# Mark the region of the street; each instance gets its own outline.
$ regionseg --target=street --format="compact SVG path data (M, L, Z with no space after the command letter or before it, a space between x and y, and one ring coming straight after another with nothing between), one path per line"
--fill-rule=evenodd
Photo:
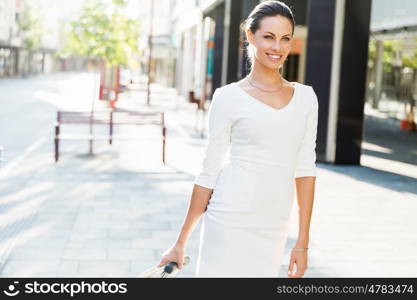
M4 162L0 170L0 277L92 277L133 277L158 262L161 255L175 240L185 215L192 189L192 182L203 158L205 141L194 129L195 119L195 108L167 88L154 86L155 109L166 109L167 137L167 166L161 163L161 144L159 140L117 141L111 147L104 142L95 143L93 156L88 156L88 142L63 142L61 160L55 165L53 158L53 124L57 109L90 109L93 95L94 77L89 73L60 73L24 79L0 79L0 91L2 106L0 113L0 146L4 146ZM304 277L414 277L417 269L417 260L415 254L417 219L417 178L412 176L414 170L412 149L401 162L390 161L393 165L404 164L405 172L385 171L384 161L391 158L378 159L370 150L382 140L376 123L371 123L364 142L369 146L365 158L366 166L340 166L318 163L315 200L310 236L309 267ZM199 225L190 239L187 249L192 261L178 276L193 277L198 250ZM280 276L286 277L290 251L297 237L297 208L293 207L291 229ZM143 91L133 91L123 97L118 105L125 108L143 109L145 101ZM151 135L160 131L149 128L142 131Z

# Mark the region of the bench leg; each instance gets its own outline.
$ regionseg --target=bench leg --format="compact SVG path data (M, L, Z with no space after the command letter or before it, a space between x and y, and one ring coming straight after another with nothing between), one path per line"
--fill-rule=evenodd
M58 162L59 158L59 142L60 128L59 124L56 124L55 127L55 135L54 139L55 149L55 163ZM59 121L59 116L58 118ZM59 113L57 114L59 115Z
M55 146L55 162L58 162L59 158L59 141L56 137L54 140Z
M162 159L164 166L165 164L165 156L166 140L166 128L164 127L162 131L163 131L163 142L162 155Z
M109 130L109 145L112 145L113 129L113 127L112 118L110 123Z
M93 155L93 141L91 138L89 141L89 155Z

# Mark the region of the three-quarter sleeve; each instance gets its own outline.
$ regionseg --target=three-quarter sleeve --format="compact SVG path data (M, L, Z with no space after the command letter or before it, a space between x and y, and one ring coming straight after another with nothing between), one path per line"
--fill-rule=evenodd
M294 178L298 178L297 177L316 176L316 140L317 136L318 116L318 101L317 96L313 88L311 86L311 99L313 103L307 118L305 133L298 152Z
M224 159L230 147L231 142L232 108L231 102L222 90L224 88L219 88L215 90L208 112L208 136L205 154L200 170L194 181L195 184L212 189L215 187L216 182L224 163Z

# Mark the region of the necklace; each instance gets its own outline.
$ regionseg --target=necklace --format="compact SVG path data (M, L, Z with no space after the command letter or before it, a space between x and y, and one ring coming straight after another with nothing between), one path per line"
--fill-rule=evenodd
M265 92L272 93L276 92L282 89L283 85L282 81L281 79L280 87L278 89L271 91L263 89L255 85L250 81L249 77L247 77L247 79L250 85Z

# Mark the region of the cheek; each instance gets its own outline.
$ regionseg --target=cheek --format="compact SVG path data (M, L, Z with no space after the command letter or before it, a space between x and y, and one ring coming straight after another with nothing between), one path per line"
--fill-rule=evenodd
M258 53L260 52L264 52L270 48L270 43L269 43L266 41L261 41L257 43L257 47L256 48Z
M292 45L290 42L287 42L283 44L284 49L285 49L289 51L291 49Z

